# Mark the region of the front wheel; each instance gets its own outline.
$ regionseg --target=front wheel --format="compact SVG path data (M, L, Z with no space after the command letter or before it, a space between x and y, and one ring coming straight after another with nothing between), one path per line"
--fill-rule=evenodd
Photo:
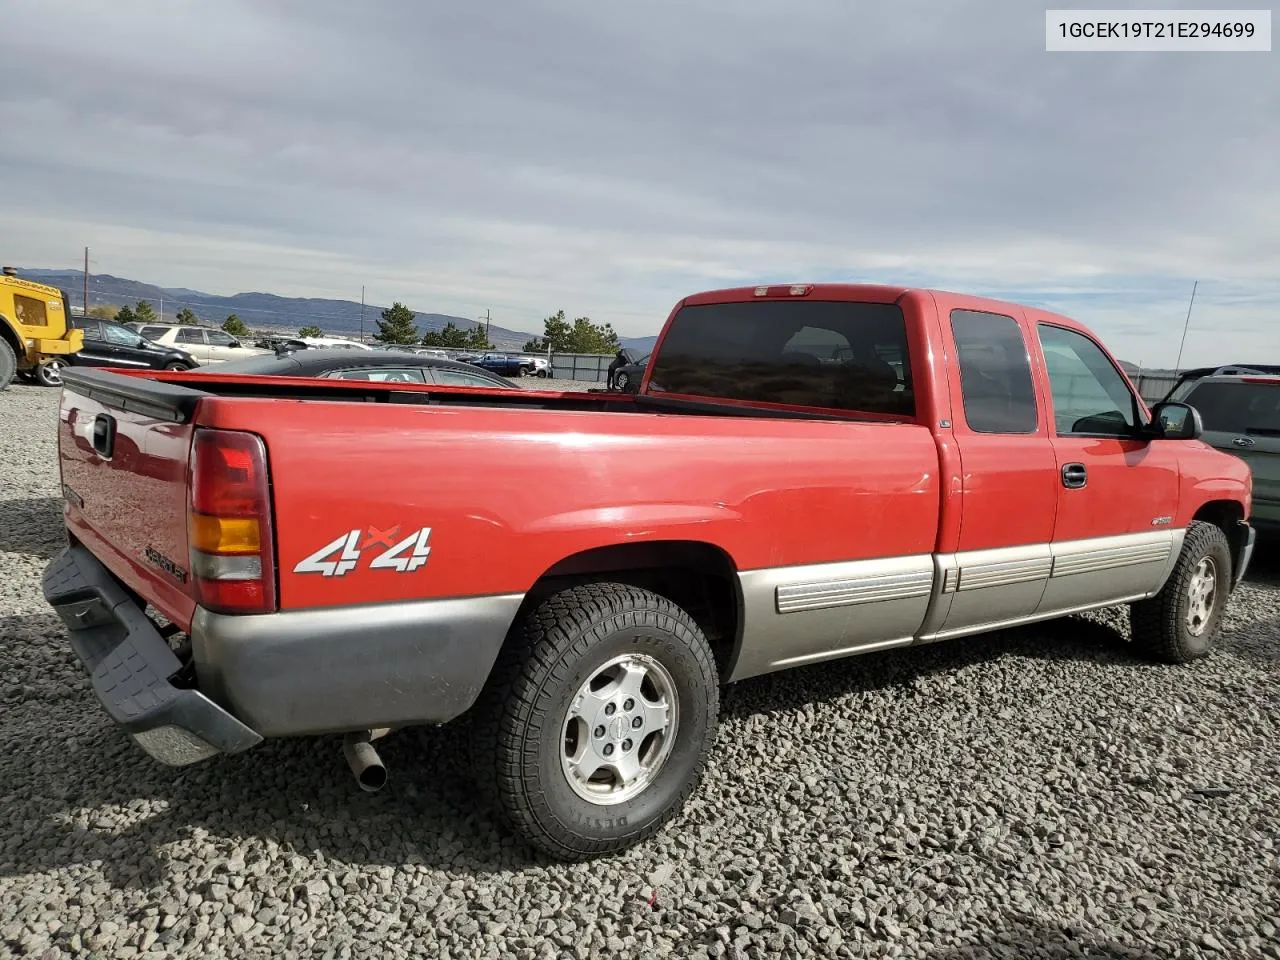
M686 612L667 599L630 585L603 583L572 588L548 598L532 611L501 655L477 709L473 749L479 782L496 801L501 815L524 841L561 860L578 860L619 852L653 835L679 811L699 781L716 729L719 705L718 678L711 651L700 628Z
M165 365L164 370L169 371L178 372L190 369L186 364L179 362L170 362Z
M1209 652L1218 636L1222 616L1231 590L1232 574L1232 557L1226 535L1217 525L1194 521L1188 530L1177 563L1161 592L1154 597L1131 604L1131 631L1134 644L1145 655L1160 661L1177 664L1186 663L1204 656Z
M59 357L52 357L39 364L35 372L36 379L39 384L48 387L60 387L62 383L62 373L66 365L66 360Z
M619 373L615 376L614 385L616 390L621 391L626 391L629 387L630 382L629 377L626 373Z

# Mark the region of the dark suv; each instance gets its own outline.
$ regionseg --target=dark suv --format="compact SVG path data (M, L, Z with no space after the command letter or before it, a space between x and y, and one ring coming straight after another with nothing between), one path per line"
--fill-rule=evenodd
M1233 365L1228 367L1187 371L1167 397L1194 406L1202 417L1204 429L1202 439L1220 450L1237 455L1249 464L1253 477L1253 525L1261 532L1280 533L1280 365Z
M198 366L197 360L186 351L158 345L117 322L91 318L74 318L73 325L84 331L84 344L80 352L66 356L65 361L69 365L164 370L186 370Z

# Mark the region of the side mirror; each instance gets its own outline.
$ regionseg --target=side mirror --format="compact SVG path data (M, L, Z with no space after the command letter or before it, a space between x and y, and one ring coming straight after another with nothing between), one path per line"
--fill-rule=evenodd
M234 348L241 348L241 343L237 340L233 338L231 341L230 346Z
M1152 428L1155 436L1164 439L1188 440L1197 439L1203 434L1203 424L1201 416L1195 408L1187 404L1175 401L1166 401L1156 404L1152 409Z

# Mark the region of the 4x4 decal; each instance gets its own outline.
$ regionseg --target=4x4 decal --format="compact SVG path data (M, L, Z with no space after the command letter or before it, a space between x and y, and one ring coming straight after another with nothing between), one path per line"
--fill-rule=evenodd
M343 576L357 568L363 555L372 547L383 547L368 564L368 569L388 569L403 573L412 573L426 564L430 554L429 540L432 528L426 527L417 529L397 540L401 528L397 525L387 530L381 530L371 527L366 530L354 529L344 533L298 563L292 572L300 574L317 573L327 577Z

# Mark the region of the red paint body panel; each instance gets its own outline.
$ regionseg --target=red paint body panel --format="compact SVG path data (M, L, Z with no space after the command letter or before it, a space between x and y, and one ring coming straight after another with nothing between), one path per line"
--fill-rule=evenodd
M138 376L205 389L192 424L175 425L116 410L125 455L104 463L73 425L107 408L70 391L64 393L60 441L63 479L87 504L67 506L67 526L123 580L184 628L192 615L191 591L146 559L148 546L186 566L187 459L195 425L257 432L266 442L272 484L280 607L287 609L524 592L553 565L586 549L641 541L693 540L723 549L739 570L991 548L1138 532L1165 514L1184 527L1204 502L1225 499L1247 504L1247 466L1198 442L1091 440L1055 437L1050 391L1033 324L1046 320L1087 333L1074 321L1011 304L941 292L878 286L816 284L802 299L897 302L907 322L917 417L862 422L825 410L826 419L645 412L631 396L538 392L545 409L522 406L510 391L325 381L324 399L235 396L218 395L220 385L281 383L285 379L142 373ZM948 312L952 309L984 310L1014 317L1028 342L1039 409L1038 431L1027 435L974 434L965 422ZM414 573L369 569L367 553L353 572L339 578L292 571L299 562L350 530L361 530L361 542L406 535L430 527L430 560ZM1058 466L1070 458L1090 462L1090 489L1063 491ZM440 396L443 404L360 403L362 397L389 390ZM750 287L696 294L676 306L758 299ZM493 398L489 406L448 406L448 396ZM774 285L769 298L787 297L789 285Z
M602 412L378 406L376 430L369 427L369 405L238 399L210 400L200 416L206 425L259 431L267 441L274 486L281 605L286 608L527 591L544 572L568 555L610 544L658 540L693 540L724 549L739 570L930 552L936 539L938 484L934 440L922 426ZM396 527L402 532L431 527L431 561L413 576L368 569L367 561L342 578L292 572L297 563L350 529Z

